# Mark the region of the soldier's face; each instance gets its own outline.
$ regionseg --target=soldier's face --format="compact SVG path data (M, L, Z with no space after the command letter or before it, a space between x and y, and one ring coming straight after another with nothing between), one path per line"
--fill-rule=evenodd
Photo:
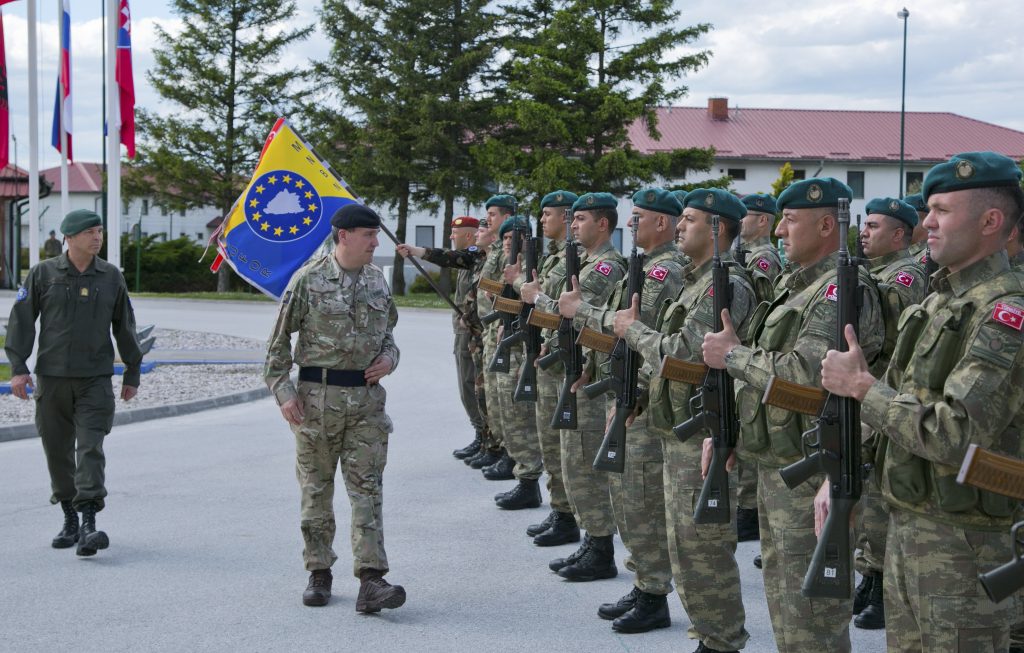
M745 241L750 241L758 238L762 229L762 222L767 216L766 214L757 212L750 212L740 221L740 237Z
M67 236L68 250L78 255L90 255L94 256L98 254L103 243L103 230L102 226L95 226L72 236Z
M952 271L957 271L976 258L978 252L983 249L982 243L984 226L971 200L971 190L932 194L928 200L929 212L924 222L924 226L928 231L927 242L932 258L938 265L950 267Z
M494 232L492 232L488 226L482 226L477 229L475 241L478 247L487 247L496 241Z
M823 233L822 222L824 218L820 209L786 209L775 231L776 235L782 240L787 260L801 266L815 262L821 249Z
M659 231L664 231L666 222L662 215L651 210L634 207L633 211L627 223L627 228L632 229L634 224L637 224L636 241L638 246L645 249L650 249L657 240Z
M348 268L365 265L372 262L374 252L379 244L378 237L379 229L362 227L349 230L343 229L339 232L339 239L337 247L340 261Z
M505 212L505 210L501 208L492 206L486 210L488 225L489 225L488 229L493 233L496 239L502 222L510 214Z
M686 208L677 224L676 231L679 250L695 261L703 261L710 257L711 249L711 228L708 214L698 209Z
M869 258L880 257L902 248L903 228L896 224L897 221L883 214L869 214L863 224L860 236L860 241L865 254Z
M547 239L559 240L563 239L565 234L564 208L546 207L542 210L541 221L543 229L543 234Z
M597 244L600 235L598 225L599 220L593 212L585 211L579 211L574 214L572 226L574 237L584 248L590 248Z
M456 227L451 229L450 239L453 249L465 249L474 244L476 237L476 228L470 227Z
M502 237L502 249L506 259L510 256L511 250L511 246L514 232L512 230L508 230Z

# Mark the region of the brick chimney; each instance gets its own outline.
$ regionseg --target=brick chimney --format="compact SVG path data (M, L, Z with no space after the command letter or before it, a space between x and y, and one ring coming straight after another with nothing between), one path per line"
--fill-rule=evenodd
M708 115L712 120L721 121L727 121L729 118L728 99L724 97L720 97L716 98L709 98L708 103Z

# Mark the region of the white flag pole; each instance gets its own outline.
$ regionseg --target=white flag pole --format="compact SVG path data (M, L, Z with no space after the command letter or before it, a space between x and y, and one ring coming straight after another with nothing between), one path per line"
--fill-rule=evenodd
M28 241L30 267L39 263L39 151L38 68L37 31L36 0L27 0L28 62L29 133L29 173L28 177L29 197L29 218ZM21 279L14 279L15 284L20 285Z
M107 261L117 268L121 268L121 207L120 132L121 128L120 115L119 89L116 79L116 53L120 14L118 0L104 0L107 4L107 23L106 46L108 50L106 59L107 125L107 137L106 141L108 166L107 175Z

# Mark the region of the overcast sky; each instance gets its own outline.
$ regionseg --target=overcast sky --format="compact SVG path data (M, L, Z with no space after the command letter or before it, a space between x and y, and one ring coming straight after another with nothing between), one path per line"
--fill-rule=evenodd
M795 4L790 0L695 0L676 2L686 23L710 22L715 28L693 49L709 49L713 54L707 67L679 82L689 87L689 96L679 104L702 107L710 96L727 96L731 106L785 108L899 110L903 25L896 13L905 5L881 0L840 0ZM1020 72L1024 56L1024 13L1019 2L1003 0L915 0L909 5L907 60L907 110L951 112L1024 131L1024 76ZM72 3L72 72L74 151L79 161L99 161L102 155L100 0L77 0ZM17 142L19 166L28 167L28 133L26 0L20 0L3 7L12 127ZM39 13L41 168L59 165L59 154L49 145L58 58L57 0L42 0ZM160 101L145 80L156 42L155 25L160 24L173 33L179 23L164 0L135 0L131 5L133 16L133 56L137 105L156 108ZM297 63L308 57L325 58L329 47L319 30L302 48L287 55ZM316 23L319 0L299 0L299 24Z

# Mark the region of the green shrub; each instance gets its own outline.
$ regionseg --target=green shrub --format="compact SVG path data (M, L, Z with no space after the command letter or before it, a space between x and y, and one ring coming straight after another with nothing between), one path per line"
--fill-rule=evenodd
M418 275L409 288L409 293L420 294L426 294L435 292L423 275ZM436 283L440 283L440 272L434 272L429 273L432 280Z

